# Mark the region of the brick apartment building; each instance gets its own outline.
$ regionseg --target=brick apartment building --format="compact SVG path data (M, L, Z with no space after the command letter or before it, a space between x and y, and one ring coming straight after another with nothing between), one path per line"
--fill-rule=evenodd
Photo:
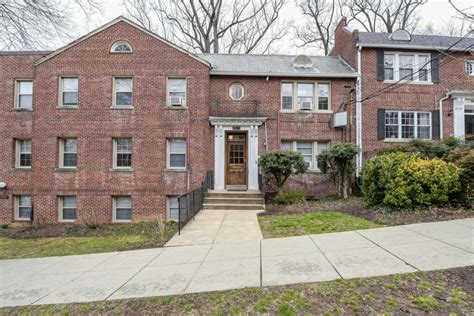
M200 186L207 172L212 171L215 190L259 190L258 156L268 150L282 148L301 152L310 167L308 173L292 178L288 186L306 190L307 194L316 197L332 194L333 188L328 177L318 172L316 154L328 146L342 142L355 142L363 148L363 156L367 157L388 143L418 137L434 139L451 135L462 137L471 132L474 97L474 64L471 60L468 46L450 45L459 39L412 36L411 42L419 39L424 45L390 39L388 34L349 31L343 19L336 31L336 46L329 57L263 55L191 54L121 17L54 52L0 52L0 181L7 186L0 190L0 223L17 223L34 221L47 223L81 221L92 218L105 222L124 222L176 218L176 196ZM400 70L409 75L409 65L417 80L374 98L364 99L399 79ZM341 113L343 124L335 128L335 113ZM417 65L422 61L429 61L426 69L419 70ZM401 58L407 68L398 70ZM441 40L440 44L434 45L429 40ZM454 59L446 67L443 60ZM415 75L423 71L423 80Z

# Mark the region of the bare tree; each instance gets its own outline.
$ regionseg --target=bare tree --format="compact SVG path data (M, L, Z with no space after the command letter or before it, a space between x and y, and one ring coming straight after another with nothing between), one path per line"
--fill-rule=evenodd
M86 17L97 10L100 10L101 5L98 0L75 0L70 2L66 2L57 0L0 0L0 50L44 48L51 39L57 38L72 37L71 31L73 24L70 18L70 14L77 9L83 12Z
M472 23L474 22L474 6L469 6L471 7L461 9L461 8L453 3L453 0L449 0L449 2L451 5L455 10L460 18L466 21L468 21Z
M258 50L267 52L275 40L282 37L285 32L283 27L277 23L280 11L286 0L153 0L123 0L128 15L144 27L191 50L204 53L233 52L249 53Z
M414 30L422 18L417 14L417 10L423 5L427 3L427 0L347 0L345 4L349 10L351 19L358 22L369 32L373 32L382 31L390 33L397 29L405 29L410 31Z
M422 28L418 28L418 33L428 35L437 35L442 34L448 36L461 37L469 31L469 22L463 19L459 19L452 17L445 23L435 26L431 21L426 25Z
M333 44L334 38L334 32L337 24L343 15L342 10L343 12L344 7L340 0L297 0L296 3L301 12L307 19L306 23L296 29L297 37L301 41L303 46L315 46L318 48L323 50L325 55L328 55Z

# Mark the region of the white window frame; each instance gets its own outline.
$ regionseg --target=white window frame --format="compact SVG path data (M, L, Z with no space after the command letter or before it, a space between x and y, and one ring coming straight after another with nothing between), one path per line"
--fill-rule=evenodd
M66 138L60 138L59 141L59 168L64 169L77 169L78 145L77 138L72 137L68 137ZM71 154L73 153L76 155L76 166L65 166L64 163L64 155L67 154ZM66 152L64 147L65 145L65 141L68 140L72 140L72 139L76 141L76 152L70 152Z
M17 79L15 80L14 103L14 109L19 110L28 111L32 111L33 109L33 105L34 85L34 80L32 79ZM31 107L21 107L20 104L20 86L21 82L31 82L32 86L32 92L31 96L32 98L32 102Z
M32 196L27 194L23 194L19 195L14 195L14 217L16 221L31 221L31 215L33 211L33 203ZM20 200L21 196L29 196L30 198L31 203L30 208L31 208L30 217L28 218L20 218Z
M188 85L187 84L187 77L183 76L169 76L167 77L166 90L166 106L170 108L178 108L178 109L187 107L187 95L188 97L187 89ZM171 101L170 94L171 93L170 88L170 81L172 81L173 80L184 80L185 85L184 94L184 95L181 106L171 105Z
M175 219L177 220L171 218L171 200L176 198L177 200L178 196L167 196L167 221L178 221L179 219L179 206L178 209L178 219Z
M474 76L474 60L466 60L465 63L465 72L470 76Z
M32 167L32 148L33 144L32 143L32 139L28 139L26 138L24 139L15 139L15 168L22 169L31 169ZM21 142L23 142L24 141L30 141L31 145L30 152L26 152L23 154L30 154L31 156L31 165L29 166L21 166L20 163L21 153L22 155L21 148Z
M118 196L113 196L112 199L113 208L112 213L112 221L118 223L128 223L132 222L133 216L133 199L131 195L122 195ZM117 199L122 197L126 197L130 198L131 202L131 219L117 219L116 214L117 216Z
M79 106L79 78L75 76L60 76L59 79L59 102L58 106L61 108L78 108ZM64 102L64 97L63 93L66 92L76 92L77 94L77 103L73 105L65 105ZM64 79L76 79L77 81L77 90L75 91L65 91L64 88Z
M229 96L232 100L237 101L241 101L245 96L245 88L243 84L239 82L233 82L229 87ZM232 95L232 91L234 87L237 87L241 89L242 91L241 97L239 98L234 98Z
M385 51L384 54L390 55L394 55L393 74L393 80L385 79L384 78L384 82L391 83L395 82L400 81L400 55L410 55L414 56L413 75L413 80L407 79L405 80L401 80L401 84L405 82L412 84L432 84L431 69L431 55L428 53L406 52ZM427 80L425 81L419 80L419 56L427 57L428 62L427 65Z
M59 196L58 199L58 220L61 222L75 222L77 219L77 196L75 195L67 195L65 196ZM74 208L75 210L76 219L64 219L64 209L72 209L70 208L65 208L64 205L64 198L66 197L75 197L76 199L76 207Z
M299 80L293 80L295 81L288 80L284 80L280 82L280 112L305 112L328 113L332 113L332 109L331 102L332 102L331 91L332 86L330 81ZM304 84L306 83L313 84L313 92L312 96L313 100L312 108L309 110L302 110L299 105L298 84L302 83ZM292 109L283 109L283 100L282 87L284 83L292 84ZM328 85L328 110L319 110L319 84L324 84Z
M123 40L115 42L111 47L110 52L110 53L119 54L129 54L133 52L133 48L131 44L128 42ZM130 51L115 51L116 48L120 45L121 45L123 44L127 45L130 49Z
M134 103L134 81L132 76L113 76L112 80L113 82L113 93L112 108L115 109L133 109ZM116 83L117 79L130 79L131 81L131 91L132 95L131 100L131 105L118 105L116 104L117 100L117 87Z
M167 140L167 152L166 156L167 160L167 169L174 170L186 170L187 168L187 139L183 138L170 138L168 139ZM173 154L171 151L171 141L173 141L174 140L181 140L185 142L185 152L184 150L185 160L185 166L183 167L172 167L170 166L171 154ZM175 153L176 154L182 154L184 153L179 152Z
M112 168L115 170L132 170L133 162L133 139L130 137L116 137L118 138L113 138L113 164ZM117 142L121 139L128 139L131 141L131 145L132 147L130 153L132 156L132 160L131 165L130 167L126 166L117 166L118 145Z
M318 143L322 143L327 144L327 148L331 147L330 146L330 142L328 141L322 141L302 140L283 140L279 143L282 149L283 147L282 143L291 143L291 151L297 152L297 147L298 149L297 143L299 142L312 143L312 157L311 166L312 167L308 168L308 171L316 172L320 172L320 170L318 166L317 157L317 153Z
M398 113L398 138L385 138L384 141L389 142L400 142L409 141L413 139L418 139L418 113L424 113L429 114L429 119L430 135L428 141L432 139L433 130L432 119L432 113L429 111L409 111L401 110L403 111L393 110L386 110L385 113L393 113ZM414 113L414 138L402 138L402 113ZM384 117L384 135L386 135L385 122L385 114ZM390 126L395 126L394 124ZM422 125L425 126L427 125ZM425 139L427 138L422 138Z

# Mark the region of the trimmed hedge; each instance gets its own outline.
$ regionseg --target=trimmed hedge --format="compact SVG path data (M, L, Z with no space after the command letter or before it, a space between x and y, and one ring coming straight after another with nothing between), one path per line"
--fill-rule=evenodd
M305 193L301 191L289 191L285 192L281 192L276 195L272 197L270 201L271 203L288 205L289 204L304 203L305 201Z

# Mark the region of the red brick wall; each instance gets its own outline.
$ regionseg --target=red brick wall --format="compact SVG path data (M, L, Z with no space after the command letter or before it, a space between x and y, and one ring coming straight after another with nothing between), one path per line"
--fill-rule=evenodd
M329 55L332 56L340 56L351 65L357 70L357 49L356 45L358 36L358 30L353 30L351 33L347 28L347 23L346 18L342 18L335 30L335 39L334 46Z
M7 120L6 125L2 124L1 158L0 179L5 179L8 185L8 195L26 193L33 195L35 221L56 222L58 216L57 195L77 195L78 219L84 214L98 214L99 221L108 222L112 221L112 195L131 195L133 199L133 220L156 219L159 214L166 216L166 195L175 195L187 191L188 176L191 188L197 187L202 181L204 172L210 170L212 166L208 159L210 130L208 122L209 108L209 71L206 65L123 22L112 26L35 67L34 72L34 109L33 113L13 112L13 78L18 77L33 77L32 57L24 58L2 57L2 65L9 70L6 74L1 70L1 82L7 82L1 87L2 114ZM188 156L190 164L188 172L166 171L166 139L171 137L187 138L189 147ZM112 172L112 137L133 137L133 172ZM133 110L122 110L112 109L112 77L118 75L133 75ZM166 77L177 75L187 77L187 100L188 110L171 110L166 108ZM79 109L58 109L58 78L65 75L79 77ZM31 136L33 144L33 171L18 171L13 169L13 137ZM78 171L58 171L58 137L76 137L78 141ZM133 54L109 54L110 47L116 40L126 40L133 46ZM12 220L13 207L10 200L0 200L1 222L8 222Z
M461 54L457 53L452 57L441 55L440 82L431 84L402 84L397 86L394 90L384 93L379 96L362 103L362 117L363 121L362 128L364 158L366 159L372 156L379 150L389 144L381 140L377 140L377 109L419 110L430 111L437 110L439 106L439 99L445 96L446 92L456 90L474 90L474 77L468 75L464 70L464 60L472 58L467 54ZM389 84L376 80L376 49L362 49L362 99L389 85ZM453 116L448 116L449 111L452 109L453 103L451 99L443 102L443 125L444 137L448 137L453 135ZM447 59L452 60L444 65Z

